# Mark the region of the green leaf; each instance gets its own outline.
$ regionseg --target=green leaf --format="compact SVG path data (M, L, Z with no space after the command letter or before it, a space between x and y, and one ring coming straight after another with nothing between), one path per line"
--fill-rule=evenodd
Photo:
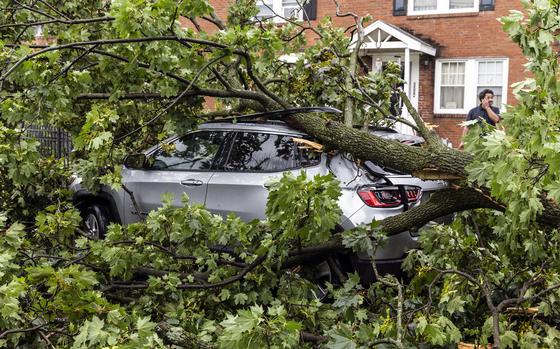
M154 330L156 326L156 324L150 321L150 317L142 317L137 320L136 324L136 328L140 336L145 337L152 335Z
M246 304L247 300L248 300L248 296L246 294L242 293L239 293L234 296L234 303L237 305L242 304L240 305Z
M327 348L332 349L356 349L357 347L356 343L353 340L351 335L348 330L343 328L333 330L328 333L330 338L327 344Z
M501 343L504 347L505 348L514 348L518 340L518 338L515 332L509 330L504 332L504 333L500 335L500 339Z

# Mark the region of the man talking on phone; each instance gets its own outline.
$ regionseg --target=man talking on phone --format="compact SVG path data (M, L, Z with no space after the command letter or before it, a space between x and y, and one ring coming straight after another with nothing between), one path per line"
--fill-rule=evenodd
M499 108L492 106L493 102L494 92L489 89L484 89L478 94L480 105L470 110L467 117L466 121L475 120L482 120L491 125L494 126L500 121L500 112ZM468 128L466 125L463 129L462 137L468 132ZM463 148L463 142L459 143L459 148Z

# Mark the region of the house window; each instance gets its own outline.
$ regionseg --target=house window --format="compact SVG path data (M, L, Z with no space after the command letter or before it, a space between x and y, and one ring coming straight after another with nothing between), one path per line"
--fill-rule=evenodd
M286 19L293 19L300 20L304 19L304 12L307 13L306 19L316 19L310 15L310 12L314 10L310 7L316 6L315 0L306 1L296 0L258 0L256 4L259 10L256 18L261 20L273 18L275 22L282 22Z
M442 14L447 13L478 12L479 10L479 0L408 0L408 15Z
M406 0L393 0L393 15L395 16L399 16L406 15L407 9L407 4Z
M483 11L494 10L494 0L480 0L480 4L479 7L480 11Z
M282 0L282 16L286 18L296 18L301 19L299 15L302 11L300 6L296 0Z
M478 61L478 73L477 92L476 103L479 104L478 97L478 93L485 89L491 89L494 93L494 97L493 101L494 105L498 106L502 106L503 76L503 69L504 61Z
M412 0L414 11L422 11L437 10L437 0Z
M274 8L274 0L258 0L256 4L259 10L259 12L256 17L261 20L262 20L274 17L276 12Z
M450 0L449 3L449 9L470 9L474 8L474 5L475 1L473 0Z
M501 108L507 103L506 99L507 95L507 82L508 60L503 58L480 58L475 59L444 59L436 61L434 99L434 112L437 114L466 114L472 108L479 104L478 97L478 93L484 89L488 88L494 91L494 106Z
M445 109L464 109L465 75L465 62L443 62L441 65L441 85L440 89L441 93L440 98L440 108Z

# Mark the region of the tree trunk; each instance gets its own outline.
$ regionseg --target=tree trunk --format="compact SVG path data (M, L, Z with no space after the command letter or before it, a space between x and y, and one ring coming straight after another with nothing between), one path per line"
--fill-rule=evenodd
M409 173L419 178L426 179L457 179L466 178L465 166L473 159L469 154L450 148L443 148L439 147L436 149L413 147L379 137L360 130L344 126L341 122L327 121L318 115L308 113L291 115L288 120L291 125L315 137L329 148L338 149L352 154L355 158L363 161L370 160L376 164L402 172Z
M465 168L473 159L471 154L445 147L438 146L428 147L414 147L382 138L361 130L348 127L339 122L326 120L317 114L308 113L291 115L286 119L290 125L311 135L324 144L327 149L336 149L352 154L356 160L364 161L369 160L384 167L406 173L422 179L441 179L451 181L450 190L433 196L429 202L397 216L387 218L383 222L384 229L389 235L396 234L414 227L418 227L436 218L455 212L478 208L490 208L505 211L507 206L491 197L487 188L471 188L466 180L467 174ZM560 226L560 206L548 199L544 193L541 201L545 207L542 214L537 218L538 222L546 226L556 228Z

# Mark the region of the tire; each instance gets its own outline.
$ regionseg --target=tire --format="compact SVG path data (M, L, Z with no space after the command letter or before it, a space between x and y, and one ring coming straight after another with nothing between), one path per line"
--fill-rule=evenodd
M344 256L333 255L317 263L304 265L301 273L303 277L315 285L314 294L315 292L315 298L322 302L329 302L330 296L327 290L327 283L340 286L347 280L347 274L352 271L346 269L343 262L345 260Z
M109 222L109 217L108 212L106 208L100 205L96 204L90 204L84 212L83 222L83 226L85 234L90 238L96 240L102 239L106 236L107 229Z

